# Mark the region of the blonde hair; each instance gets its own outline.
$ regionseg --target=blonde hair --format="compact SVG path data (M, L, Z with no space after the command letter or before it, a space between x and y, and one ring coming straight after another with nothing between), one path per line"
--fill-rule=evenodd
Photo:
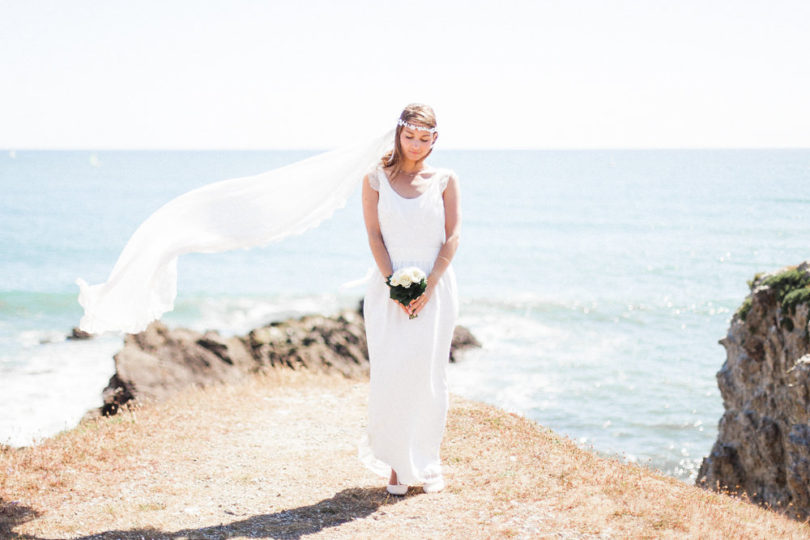
M414 124L431 128L436 128L437 124L435 114L432 108L424 104L414 103L406 106L400 115L399 120L410 124ZM394 148L383 156L381 163L381 167L394 167L390 176L392 178L399 172L401 165L403 153L401 145L400 138L403 127L402 125L397 125L394 140L395 141ZM432 146L426 157L432 152Z

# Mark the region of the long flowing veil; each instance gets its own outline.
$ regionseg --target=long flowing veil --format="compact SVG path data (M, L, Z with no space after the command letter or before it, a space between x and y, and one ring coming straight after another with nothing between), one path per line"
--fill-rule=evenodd
M209 253L265 245L316 226L345 204L354 189L369 170L393 144L393 130L369 142L321 154L265 173L215 182L180 195L157 210L141 224L126 244L106 282L91 286L81 279L76 280L80 290L78 301L85 310L79 328L92 334L108 331L141 332L151 322L172 310L177 290L177 259L180 255L193 252Z

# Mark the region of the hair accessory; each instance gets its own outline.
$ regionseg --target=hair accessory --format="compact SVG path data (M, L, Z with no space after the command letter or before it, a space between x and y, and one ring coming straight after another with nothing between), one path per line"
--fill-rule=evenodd
M399 119L397 123L400 126L406 127L415 130L427 131L427 132L432 134L438 131L436 127L430 128L423 126L414 125L403 120Z

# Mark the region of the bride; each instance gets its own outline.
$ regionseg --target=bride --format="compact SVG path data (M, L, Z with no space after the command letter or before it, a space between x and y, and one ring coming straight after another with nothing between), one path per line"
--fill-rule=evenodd
M316 226L344 204L361 178L364 216L372 253L378 270L368 284L364 306L371 367L371 377L367 439L360 449L364 463L389 479L388 492L404 495L408 484L422 484L426 492L441 490L444 486L439 456L448 402L445 372L457 310L456 282L450 264L459 243L460 217L458 180L452 171L429 167L425 162L437 138L436 119L431 107L415 104L402 111L393 138L391 131L367 143L336 150L254 176L231 179L206 185L174 198L149 216L129 239L105 283L90 285L79 278L79 302L85 310L79 327L90 334L111 331L137 333L172 308L177 294L177 258L190 251L208 253L265 245ZM405 307L390 299L386 279L395 269L416 266L427 275L426 291Z
M387 491L395 495L405 495L409 484L422 484L425 493L440 491L444 486L439 454L448 405L446 368L458 307L455 277L450 264L459 243L461 219L458 178L451 170L430 167L425 162L438 136L434 111L426 105L412 103L402 111L396 128L394 149L383 157L378 167L364 178L362 192L363 209L369 244L377 269L368 285L364 303L364 313L371 369L367 435L360 447L360 459L374 472L389 477ZM408 305L400 304L389 298L388 278L399 269L414 266L427 274L427 290Z

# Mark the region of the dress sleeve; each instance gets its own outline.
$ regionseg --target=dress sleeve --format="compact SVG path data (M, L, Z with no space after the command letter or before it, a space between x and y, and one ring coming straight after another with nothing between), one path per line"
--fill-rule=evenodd
M450 179L453 178L458 178L455 172L451 170L447 170L442 176L440 182L440 187L443 194L447 186Z
M380 187L380 182L379 175L380 171L379 168L376 168L370 172L368 176L369 183L370 187L376 191L379 191Z

